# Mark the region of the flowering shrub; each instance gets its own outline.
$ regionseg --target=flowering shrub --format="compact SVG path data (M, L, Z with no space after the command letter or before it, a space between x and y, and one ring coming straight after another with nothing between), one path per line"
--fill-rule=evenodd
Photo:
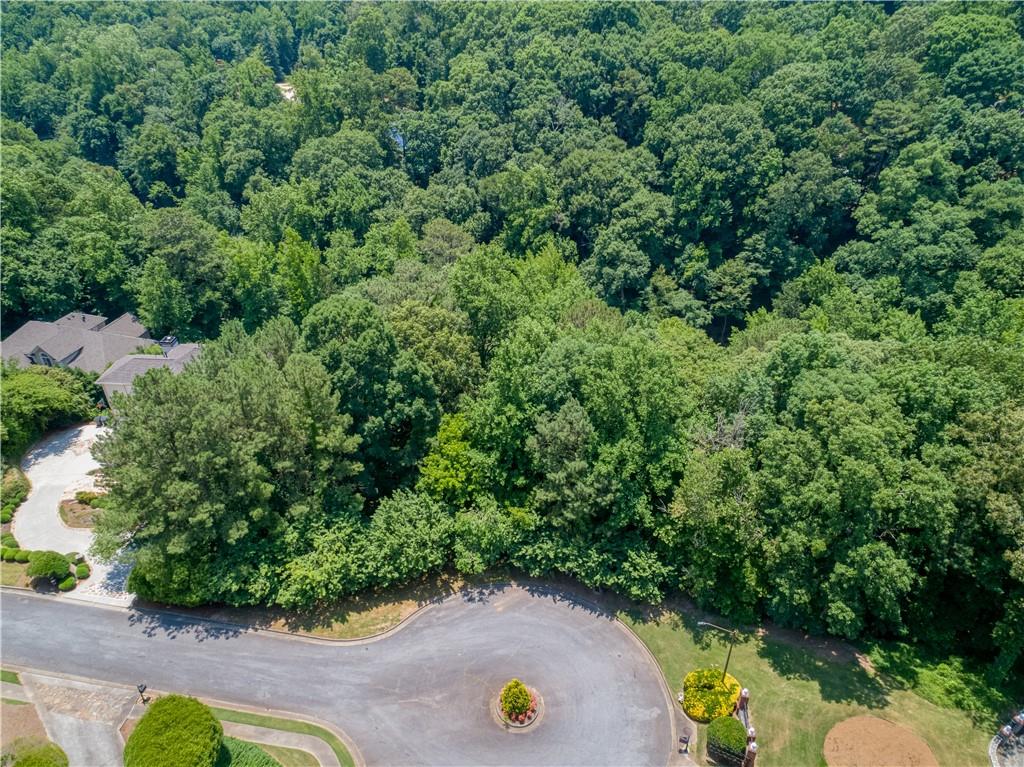
M685 678L683 684L683 692L684 696L682 704L685 712L693 720L704 723L730 714L740 694L740 684L733 676L726 674L724 682L722 680L722 672L716 668L692 670Z

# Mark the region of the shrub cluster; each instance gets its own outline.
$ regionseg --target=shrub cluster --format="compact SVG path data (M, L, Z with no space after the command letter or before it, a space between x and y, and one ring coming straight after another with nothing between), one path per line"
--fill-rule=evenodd
M42 578L57 581L62 581L69 576L69 562L65 556L55 551L34 551L28 556L29 566L26 574L32 578Z
M124 753L124 767L214 767L218 762L223 736L223 728L210 709L195 698L177 695L170 695L153 702L128 739Z
M731 716L722 716L711 721L707 731L707 745L711 756L717 760L724 758L734 760L742 760L746 749L746 740L747 734L742 723L737 719Z
M693 670L686 676L683 683L683 709L690 718L696 721L705 723L731 713L740 693L740 684L733 676L726 674L724 681L722 671L714 668Z
M30 490L30 483L22 472L16 468L11 468L6 471L0 484L0 523L6 524L12 520L15 511L25 498Z

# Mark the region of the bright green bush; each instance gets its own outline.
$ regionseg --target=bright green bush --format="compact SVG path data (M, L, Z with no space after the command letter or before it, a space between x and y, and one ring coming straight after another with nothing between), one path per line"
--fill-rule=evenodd
M16 756L11 767L68 767L69 761L64 751L54 743L45 744L16 750Z
M16 562L19 549L15 548L5 548L0 556L5 562Z
M77 581L74 575L69 575L58 584L58 590L62 592L67 592L72 590L77 586Z
M261 748L257 744L228 737L224 737L216 767L281 767L280 763Z
M84 561L84 557L80 553L76 552L70 552L64 555L70 565L75 565L79 564Z
M18 544L13 534L9 532L4 532L0 537L0 542L4 547L11 548L19 548Z
M15 555L15 561L19 563L28 563L32 552L28 550L18 550Z
M529 691L523 683L519 680L514 678L506 684L501 693L500 700L502 709L505 714L509 716L516 716L525 714L529 711L531 702L531 696Z
M0 524L4 524L8 523L12 520L13 516L13 511L5 507L0 510Z
M91 574L91 570L88 564L83 562L77 565L75 571L75 577L79 580L84 580L88 578Z
M723 683L721 670L712 668L694 670L685 677L683 685L683 709L690 718L696 721L705 723L717 718L729 715L740 695L740 684L733 676L726 674Z
M129 738L124 751L124 767L213 767L217 762L221 748L223 733L222 727L209 708L196 699L178 695L171 695L154 701Z
M56 581L64 579L69 574L69 563L65 556L55 551L33 551L29 558L29 566L27 570L27 575L32 578L43 578Z
M736 759L742 759L746 749L746 742L747 734L742 723L737 719L731 716L723 716L710 721L707 732L707 742L712 758L724 755ZM721 754L714 753L715 751L722 752Z

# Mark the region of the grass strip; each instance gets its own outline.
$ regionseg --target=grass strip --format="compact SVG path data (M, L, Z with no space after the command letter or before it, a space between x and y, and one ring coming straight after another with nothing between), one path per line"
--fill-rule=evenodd
M272 729L309 735L319 738L327 743L334 752L343 767L355 767L355 762L342 741L338 737L328 730L310 722L277 717L254 713L216 707L212 707L212 711L217 718L224 721L253 725Z
M0 669L0 681L20 685L21 683L18 674L15 672L4 669Z
M304 750L293 748L259 743L260 748L278 761L284 767L320 767L319 763L314 755Z
M20 706L21 705L29 705L29 702L21 700L9 698L3 697L5 698L0 698L0 700L3 704Z

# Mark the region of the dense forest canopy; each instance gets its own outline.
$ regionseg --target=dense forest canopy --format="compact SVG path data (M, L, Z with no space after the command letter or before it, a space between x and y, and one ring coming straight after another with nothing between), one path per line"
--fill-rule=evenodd
M177 377L160 370L140 380L98 452L113 488L98 547L133 559L132 585L141 595L173 603L277 604L300 608L452 566L469 573L505 564L534 575L560 573L649 602L678 589L737 620L763 619L848 637L898 637L984 657L997 680L1023 668L1024 635L1024 5L1007 3L880 4L598 3L33 3L3 2L3 326L75 311L137 312L152 331L205 342L202 357Z

